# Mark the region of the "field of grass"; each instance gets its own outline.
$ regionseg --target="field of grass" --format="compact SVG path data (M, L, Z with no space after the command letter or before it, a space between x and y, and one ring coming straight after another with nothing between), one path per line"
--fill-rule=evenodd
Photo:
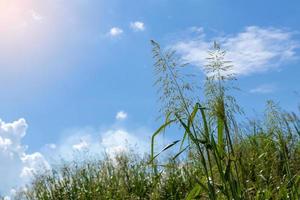
M19 193L19 198L24 199L62 200L69 199L186 199L271 200L289 199L300 200L300 128L299 111L291 112L286 112L272 101L266 102L266 109L261 112L265 115L263 119L247 120L231 92L234 88L233 82L236 78L230 71L231 63L224 60L226 52L221 50L216 42L209 52L208 64L205 68L207 73L205 84L202 88L205 95L202 97L197 94L197 87L189 81L191 77L182 75L186 65L181 65L174 52L162 50L156 42L152 41L155 64L156 84L159 88L161 107L160 114L165 121L152 136L150 154L142 157L134 153L130 153L118 155L114 158L95 159L79 163L75 162L69 163L43 174L38 174L26 190ZM155 146L157 136L165 131L168 126L178 126L182 131L181 139L173 142L157 153ZM169 149L173 149L174 154L168 159L161 159L160 155Z

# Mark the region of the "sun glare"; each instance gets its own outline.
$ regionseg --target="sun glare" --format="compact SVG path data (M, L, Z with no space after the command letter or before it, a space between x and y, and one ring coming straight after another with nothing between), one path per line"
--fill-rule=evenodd
M25 4L25 1L5 0L1 0L0 3L0 29L2 33L6 33L10 32L11 35L11 31L22 28L24 26L26 26L27 20L29 16L29 11L27 10L28 4Z
M0 0L0 50L2 58L2 62L7 64L3 64L0 67L1 70L6 72L10 71L14 72L22 70L26 70L33 67L23 67L28 59L33 58L36 54L40 52L40 48L46 44L48 40L47 38L48 36L47 30L45 26L44 19L42 14L44 10L42 10L40 6L36 1L28 0ZM14 58L18 57L18 59Z

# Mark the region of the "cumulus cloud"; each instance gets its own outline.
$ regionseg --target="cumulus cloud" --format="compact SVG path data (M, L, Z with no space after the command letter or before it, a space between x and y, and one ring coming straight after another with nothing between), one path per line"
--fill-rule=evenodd
M227 52L226 59L233 62L234 67L233 67L232 72L238 75L247 75L255 73L263 72L278 68L283 62L290 61L296 58L295 51L299 47L299 43L293 40L293 33L282 29L274 28L263 28L255 26L246 27L242 32L233 35L225 35L213 38L207 38L202 28L197 28L197 37L177 42L171 46L181 55L183 60L197 66L202 67L206 64L208 55L207 51L212 45L213 41L217 40Z
M125 120L127 117L128 116L126 112L122 111L119 111L116 115L115 119L116 118L118 120Z
M143 22L139 21L134 21L136 22L131 22L130 24L130 28L135 31L144 31L145 30L145 26Z
M109 35L113 37L120 36L122 34L123 34L124 31L120 28L118 27L112 27L109 32Z
M27 153L27 148L23 143L22 145L22 140L26 134L26 132L28 125L24 119L20 119L11 123L7 123L1 120L0 121L0 162L1 160L0 169L0 175L1 179L0 184L0 194L8 194L15 187L17 187L29 181L33 174L42 169L48 169L49 165L41 153L37 152L30 154Z
M250 90L250 93L256 93L263 94L267 94L275 92L277 88L276 87L275 85L271 84L264 84L262 85L261 85L257 87Z

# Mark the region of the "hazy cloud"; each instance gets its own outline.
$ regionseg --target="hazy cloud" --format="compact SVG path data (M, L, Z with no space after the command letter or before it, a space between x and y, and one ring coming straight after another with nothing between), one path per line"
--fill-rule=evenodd
M100 156L104 153L107 153L108 155L113 157L116 153L125 152L129 151L132 148L134 148L136 152L142 154L148 151L148 137L151 131L143 129L131 130L130 131L125 128L121 127L113 127L102 130L98 130L91 128L76 129L67 131L65 137L61 139L59 143L55 144L55 148L51 148L48 144L46 148L45 147L44 155L49 161L51 163L55 163L62 158L69 161L79 159L77 158L84 154L91 155L96 155Z
M86 149L90 146L89 145L86 140L80 139L82 140L78 143L73 145L72 148L75 150L82 151L80 150Z
M267 94L275 92L277 88L276 87L275 85L269 84L265 84L261 85L257 87L250 90L250 93L254 93Z

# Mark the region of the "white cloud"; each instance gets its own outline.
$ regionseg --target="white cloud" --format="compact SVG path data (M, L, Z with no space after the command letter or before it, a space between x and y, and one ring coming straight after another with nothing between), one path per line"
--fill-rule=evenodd
M263 28L255 26L245 27L245 30L235 35L227 35L214 38L208 39L201 28L197 30L197 37L178 42L171 46L181 55L183 60L197 66L202 67L206 64L208 55L207 51L212 45L213 41L218 41L227 52L226 59L233 62L234 68L231 70L238 75L247 75L260 72L263 72L278 68L283 62L292 60L296 58L295 51L299 46L299 43L293 40L293 33L282 29L270 28Z
M12 197L15 190L23 187L31 179L33 174L44 169L51 169L51 164L56 164L62 160L70 161L75 160L88 159L89 157L100 156L104 153L111 157L118 153L125 152L132 150L141 155L148 152L150 147L149 142L152 131L143 128L132 130L128 130L122 127L113 127L97 130L93 128L72 129L63 133L65 136L61 141L55 144L46 144L44 148L41 152L27 153L27 146L22 144L22 140L25 136L28 125L24 119L19 120L11 123L6 123L0 120L0 163L6 163L4 164L0 164L0 175L1 179L0 184L0 194ZM164 145L165 139L159 137L156 148L161 149Z
M119 120L125 120L127 117L128 116L126 112L122 111L119 111L116 115L116 119Z
M135 31L144 31L145 30L145 26L143 22L139 21L134 21L136 22L131 22L130 24L130 28L134 30Z
M36 152L32 154L23 154L23 156L21 158L23 164L23 168L20 175L21 179L28 181L33 177L34 173L35 173L41 169L45 168L45 166L48 170L50 167L48 163L42 154L38 152Z
M275 85L269 84L264 84L262 85L261 85L257 87L250 90L250 93L254 93L267 94L275 92L276 88Z
M123 34L124 31L120 28L118 27L112 27L109 32L109 35L113 37L120 36L122 34Z
M88 142L83 139L77 144L75 144L71 147L75 150L81 151L88 148L89 146Z
M30 13L33 20L36 21L41 22L43 20L43 16L36 11L34 10L30 10Z
M135 150L139 152L146 152L145 146L147 146L145 140L146 139L142 140L140 139L136 136L130 133L123 129L116 129L114 130L110 130L106 132L102 135L101 144L108 155L112 156L121 152L128 152L131 148L135 147ZM143 142L140 141L145 141Z
M77 129L69 130L64 133L65 137L61 139L59 143L55 145L57 148L50 148L48 144L43 153L49 163L56 163L63 159L67 161L86 159L90 156L101 156L105 153L112 157L117 153L123 152L127 152L133 148L136 153L140 153L142 154L149 151L149 147L148 143L150 136L151 131L145 129L141 129L133 130L129 131L122 127L113 127L100 130L96 130L93 128L89 128Z
M26 134L27 127L28 127L26 122L24 119L20 119L11 123L7 123L1 120L0 121L0 175L1 179L0 184L0 194L9 194L14 187L18 187L23 184L30 180L33 174L41 169L48 169L49 165L41 153L37 152L30 154L26 152L27 148L23 143L22 145L22 140Z

